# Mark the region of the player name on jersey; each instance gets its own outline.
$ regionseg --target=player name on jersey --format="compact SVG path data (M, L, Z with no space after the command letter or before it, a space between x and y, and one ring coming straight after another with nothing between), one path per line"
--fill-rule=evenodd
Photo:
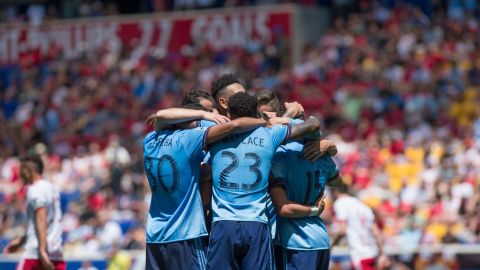
M233 143L239 143L247 145L253 145L257 146L264 147L264 138L248 136L251 134L247 133L243 133L245 134L232 135L223 139L222 143L226 144Z
M173 146L173 142L171 137L166 137L164 138L159 138L155 140L152 140L146 144L146 147L149 149L153 149L153 148L161 146L162 147L169 146Z

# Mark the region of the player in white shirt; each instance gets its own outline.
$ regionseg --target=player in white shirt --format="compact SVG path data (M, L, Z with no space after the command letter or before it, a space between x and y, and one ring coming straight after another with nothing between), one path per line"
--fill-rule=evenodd
M364 270L383 269L389 265L389 258L383 253L381 232L376 223L373 211L366 205L356 198L347 194L347 186L343 186L332 190L333 196L335 200L333 207L338 225L338 230L333 239L332 246L337 244L342 237L346 236L350 251L351 258L355 269Z
M23 181L27 186L26 204L27 212L27 232L25 236L12 240L7 246L4 251L6 253L11 253L16 251L25 243L25 248L23 257L17 268L19 270L31 270L35 269L54 270L65 270L65 264L62 253L62 244L61 233L62 235L60 200L59 193L50 182L42 178L43 168L43 164L41 158L37 155L28 155L20 159L21 163L21 177Z

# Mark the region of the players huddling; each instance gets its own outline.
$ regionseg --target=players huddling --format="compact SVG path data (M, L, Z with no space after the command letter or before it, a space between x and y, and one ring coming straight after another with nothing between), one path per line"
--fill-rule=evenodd
M336 148L330 141L321 139L320 121L312 116L303 120L303 108L297 102L282 104L272 91L264 90L255 97L247 94L238 79L231 75L224 75L212 83L211 95L201 91L192 91L184 97L181 108L172 108L158 111L147 119L147 123L154 124L155 130L147 135L144 141L144 167L152 193L151 204L146 227L147 237L147 269L328 269L330 253L330 241L325 225L319 216L324 208L323 200L326 186L340 187L344 185L338 168L330 157L336 154ZM278 217L271 213L272 201Z
M330 258L330 241L325 225L320 216L325 206L324 201L326 186L333 187L334 209L340 222L340 228L334 239L334 245L343 235L347 236L355 269L372 269L389 263L383 252L381 238L372 211L358 200L348 195L346 187L332 158L337 152L335 144L322 138L319 119L312 117L305 118L302 106L296 102L282 103L271 90L263 90L255 96L249 95L236 77L230 74L222 76L212 83L211 95L202 91L191 91L184 96L180 107L161 110L151 115L146 122L154 125L154 129L143 140L144 168L152 194L146 227L146 269L249 269L328 269ZM28 222L26 235L9 243L5 249L5 253L13 253L25 244L24 256L17 269L65 269L61 243L61 215L59 193L50 182L43 178L43 161L38 155L29 155L21 158L21 178L28 187L26 199Z

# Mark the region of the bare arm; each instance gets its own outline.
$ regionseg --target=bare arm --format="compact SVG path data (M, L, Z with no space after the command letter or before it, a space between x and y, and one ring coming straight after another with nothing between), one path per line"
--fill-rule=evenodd
M332 247L338 244L342 238L346 235L346 222L344 221L340 221L339 223L339 227L337 233L332 237L332 241L331 245Z
M155 123L155 130L159 131L163 129L169 125L196 120L203 119L212 121L216 123L224 123L229 121L227 117L221 115L200 110L195 110L179 108L170 108L168 109L160 110L153 114L148 117L146 121L147 124L151 124Z
M376 223L374 223L373 225L372 223L371 230L374 237L380 254L383 254L383 238L381 232Z
M47 251L47 238L46 240L47 234L47 209L44 207L40 208L38 208L35 212L35 230L38 241L38 246L39 252L43 251Z
M39 258L43 267L48 270L54 269L54 266L50 260L48 256L47 233L48 228L47 221L47 210L44 206L35 210L35 232L37 237L38 243L38 248Z
M330 140L326 139L321 139L323 140L313 140L305 143L304 152L304 154L305 158L313 162L317 160L325 154L329 155L330 156L335 156L338 152L337 148L334 142Z
M299 204L292 201L288 200L286 193L283 187L279 186L275 186L270 189L270 194L272 198L272 201L275 207L277 214L282 217L295 218L301 218L310 216L312 213L312 207ZM317 215L321 214L319 212Z
M340 186L346 185L343 180L343 179L340 175L339 173L334 179L330 180L326 183L328 187L329 186L333 188L338 187L342 187Z
M211 168L208 164L204 163L201 165L200 184L200 193L204 210L206 215L210 214L208 212L210 207L212 194L212 183Z
M265 126L266 124L265 120L256 118L252 118L242 117L229 122L217 125L210 127L208 132L207 139L207 143L209 144L219 140L231 134L237 133L241 133L249 131L259 127Z
M374 236L379 252L379 256L377 260L377 266L376 264L377 269L384 269L390 266L391 263L390 260L385 254L383 250L383 238L382 233L380 229L376 223L374 222L372 225L371 229L372 233Z
M291 118L285 117L272 117L268 120L270 125L274 125L278 124L281 125L285 125L289 124L293 126L292 127L299 124L299 123L294 121L296 120ZM317 141L319 145L320 144L320 140L323 135L319 128L316 132L312 132L307 134L304 138L305 139L311 141L309 142L313 142ZM306 144L307 148L305 149L308 149L308 147L312 148L312 152L317 150L319 147L317 146L316 145L314 149L312 146L308 146L311 144ZM329 140L326 144L322 139L323 144L322 142L323 147L329 147L330 145L329 146L330 141ZM322 151L322 155L328 150L326 149L325 148L323 153ZM302 122L303 124L303 119Z
M317 118L313 117L310 117L302 123L295 125L291 127L291 132L290 139L295 139L303 137L308 134L315 132L318 132L320 128L320 122Z
M24 244L26 241L26 235L25 235L21 237L18 237L9 242L5 248L4 248L3 252L8 254L9 253L14 253L18 251Z

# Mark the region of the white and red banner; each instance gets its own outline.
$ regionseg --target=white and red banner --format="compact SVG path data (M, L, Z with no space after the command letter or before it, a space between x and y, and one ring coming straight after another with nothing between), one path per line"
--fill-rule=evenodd
M208 12L197 12L185 13L144 15L125 18L117 17L108 17L100 19L87 19L51 22L37 27L31 27L0 26L0 64L16 63L25 59L35 62L48 55L52 48L60 49L66 57L73 57L82 51L96 49L109 44L118 44L132 48L140 55L153 50L157 50L165 52L180 52L185 46L202 44L211 46L219 49L230 46L245 46L255 41L270 42L275 35L280 33L287 37L291 36L292 29L293 12L286 10L247 10Z

